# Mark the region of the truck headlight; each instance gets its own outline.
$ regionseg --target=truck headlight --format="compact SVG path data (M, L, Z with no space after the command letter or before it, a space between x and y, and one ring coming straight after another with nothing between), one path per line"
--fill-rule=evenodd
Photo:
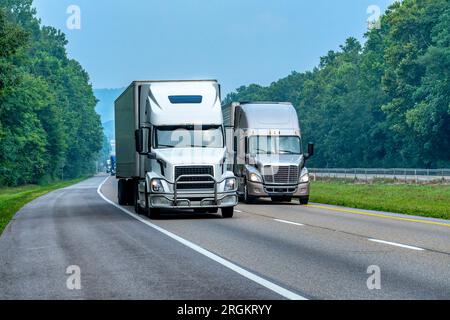
M308 183L310 181L309 174L308 170L305 168L304 168L301 173L300 180L299 182L302 183Z
M224 190L225 192L230 191L235 191L237 188L237 183L236 178L227 178L225 182L225 188Z
M255 182L262 183L262 179L258 174L254 173L250 173L249 176L249 180L253 182Z
M164 192L164 188L160 179L154 179L152 180L151 181L151 190L154 192Z

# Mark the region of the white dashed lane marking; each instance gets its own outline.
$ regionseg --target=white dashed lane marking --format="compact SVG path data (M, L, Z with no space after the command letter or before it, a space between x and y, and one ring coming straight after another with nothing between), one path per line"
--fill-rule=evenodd
M399 247L413 250L420 251L424 251L426 250L418 247L417 247L406 245L398 243L385 241L384 240L372 239L367 239L370 241L383 244Z
M281 223L282 223L294 225L299 226L305 226L302 224L298 223L285 220L275 219L273 220Z

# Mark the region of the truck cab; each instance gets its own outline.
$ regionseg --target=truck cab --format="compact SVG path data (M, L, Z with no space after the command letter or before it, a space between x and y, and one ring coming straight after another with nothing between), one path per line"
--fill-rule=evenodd
M306 160L314 154L314 144L308 144L308 153L304 154L301 132L297 112L291 103L269 102L235 102L222 107L227 134L227 145L230 152L229 156L233 161L229 168L233 171L238 180L238 194L247 203L253 203L256 199L267 197L275 201L290 201L294 198L298 199L301 204L309 203L310 187L309 175L306 165Z
M233 173L227 170L224 131L220 102L220 86L214 79L203 81L146 81L134 82L116 102L116 135L117 177L119 181L119 203L135 205L136 212L146 214L153 218L158 217L161 209L192 209L196 212L207 213L216 213L220 208L225 219L233 216L234 208L237 204L237 182Z

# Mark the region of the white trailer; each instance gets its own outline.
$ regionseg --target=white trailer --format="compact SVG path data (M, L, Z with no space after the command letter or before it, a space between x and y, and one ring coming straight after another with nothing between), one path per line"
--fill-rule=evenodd
M116 151L117 161L116 175L119 180L118 196L120 205L134 205L136 212L147 215L152 218L158 217L161 209L192 209L196 212L207 213L216 213L220 207L223 218L232 218L234 209L237 204L237 183L234 174L227 170L223 120L220 102L220 87L216 80L183 81L134 81L115 102Z

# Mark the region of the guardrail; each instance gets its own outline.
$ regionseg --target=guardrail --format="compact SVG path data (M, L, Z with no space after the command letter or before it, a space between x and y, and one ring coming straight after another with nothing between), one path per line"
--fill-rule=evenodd
M394 168L390 169L374 168L313 168L309 170L314 180L318 178L339 178L344 179L367 180L365 181L376 179L389 179L408 182L415 182L450 181L450 169L408 169Z

